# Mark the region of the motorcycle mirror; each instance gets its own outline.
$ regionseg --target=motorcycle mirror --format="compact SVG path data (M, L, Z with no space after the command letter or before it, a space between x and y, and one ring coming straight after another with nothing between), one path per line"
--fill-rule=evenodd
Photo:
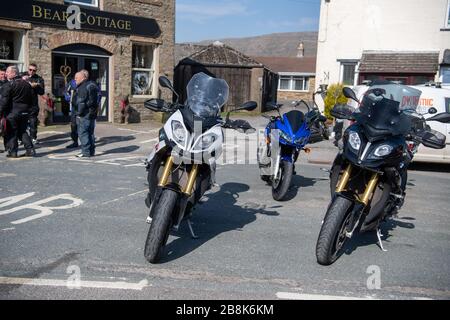
M446 112L442 113L440 113L432 117L427 119L427 121L435 121L443 123L450 123L450 113Z
M356 94L352 89L348 87L344 87L343 89L343 93L345 97L355 101L359 103L359 101L356 96Z
M164 100L162 99L150 99L144 103L145 108L157 112L161 112L166 106L166 104Z
M336 104L330 112L333 117L337 119L342 119L351 120L353 112L355 111L354 108L348 105L340 104L337 105Z
M267 102L266 105L266 110L269 111L277 110L278 108L277 104L275 102L269 101L271 102Z
M161 87L166 88L170 90L176 95L177 99L177 101L179 100L179 96L175 90L170 80L165 76L160 76L159 79L159 83Z
M252 111L256 109L257 107L257 103L254 101L248 101L239 107L234 110L237 111L244 110L248 111Z
M436 108L432 107L430 109L429 107L428 113L431 114L436 114L438 112Z

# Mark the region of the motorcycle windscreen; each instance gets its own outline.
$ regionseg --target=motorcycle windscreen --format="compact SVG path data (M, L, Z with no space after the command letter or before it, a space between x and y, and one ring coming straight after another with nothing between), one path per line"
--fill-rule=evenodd
M187 86L187 99L186 104L191 111L197 116L205 119L214 117L215 118L219 116L221 107L227 102L229 94L229 88L227 82L224 80L211 77L202 72L194 75Z
M382 100L374 101L366 96L363 100L358 112L354 114L356 121L365 128L369 136L375 137L392 135L393 136L407 134L411 129L411 118L399 109L399 102L383 98Z

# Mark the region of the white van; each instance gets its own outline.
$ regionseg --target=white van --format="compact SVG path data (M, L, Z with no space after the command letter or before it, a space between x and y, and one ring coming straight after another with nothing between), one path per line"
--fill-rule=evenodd
M417 86L410 86L422 91L422 93L418 108L418 113L426 113L429 108L433 107L437 109L438 113L446 112L450 112L450 88L446 87L440 88L422 85ZM422 145L420 145L418 152L414 157L414 161L421 162L450 163L450 124L446 124L432 121L427 123L431 128L446 135L446 148L438 150L429 148ZM434 115L426 115L425 118L431 117Z

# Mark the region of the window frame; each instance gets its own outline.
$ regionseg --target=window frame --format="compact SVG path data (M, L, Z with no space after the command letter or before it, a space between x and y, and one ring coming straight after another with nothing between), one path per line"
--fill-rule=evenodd
M27 62L26 60L25 53L25 36L24 32L18 31L7 28L0 29L9 32L18 33L18 39L20 43L20 49L17 57L18 59L19 60L0 59L0 64L10 65L14 65L18 67L19 71L19 72L23 72L25 67L24 67ZM13 45L16 46L16 44L14 41Z
M74 0L64 0L64 3L69 4L77 5L82 6L84 6L94 8L99 8L100 2L100 0L91 0L96 4L90 4L84 3L80 1Z
M151 68L147 68L133 67L133 61L134 57L132 57L131 66L131 88L130 86L131 94L132 99L146 99L155 98L157 95L157 75L159 55L159 45L152 43L148 43L132 42L131 45L133 51L133 46L146 46L153 47L153 55L152 66ZM135 71L140 72L150 72L150 78L152 78L151 93L150 95L139 95L133 94L133 74Z
M286 75L280 74L278 84L278 91L295 92L309 92L310 89L309 80L312 76L299 74L297 75ZM296 90L295 88L295 84L296 80L300 80L300 78L303 79L303 89L301 90ZM288 80L289 82L289 89L285 89L281 88L281 81L284 80Z
M445 21L444 25L445 27L443 28L448 29L450 29L450 0L448 0L447 6L447 10L445 16Z

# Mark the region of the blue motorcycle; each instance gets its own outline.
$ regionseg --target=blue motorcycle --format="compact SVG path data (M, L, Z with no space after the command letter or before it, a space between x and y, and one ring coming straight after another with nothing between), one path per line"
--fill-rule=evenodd
M327 119L321 114L316 106L312 110L304 100L294 102L295 109L301 105L305 105L308 111L306 114L298 110L293 110L281 115L280 110L282 104L268 103L267 106L268 110L277 110L278 116L261 115L270 120L265 130L265 139L258 151L258 162L260 170L261 179L272 186L272 195L275 200L280 201L286 196L291 183L292 177L295 173L294 165L301 151L309 152L310 151L306 146L310 141L313 132L324 124Z

